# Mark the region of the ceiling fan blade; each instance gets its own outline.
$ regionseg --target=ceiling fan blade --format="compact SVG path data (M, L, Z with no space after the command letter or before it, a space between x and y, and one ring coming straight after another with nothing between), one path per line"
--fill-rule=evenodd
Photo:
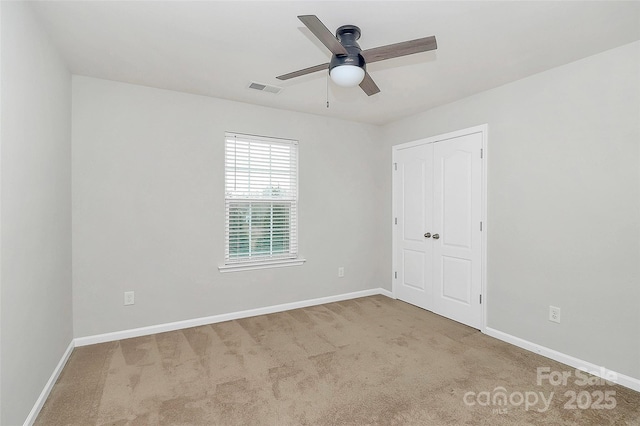
M403 42L402 42L365 50L361 52L362 55L367 63L370 63L379 61L418 53L437 49L437 45L435 36L432 36Z
M324 70L328 70L329 66L329 62L324 64L318 65L310 67L293 72L276 77L277 79L282 80L286 80L297 77L320 71Z
M369 96L371 96L375 94L380 92L380 90L367 71L366 73L365 71L365 76L363 80L360 84L360 86L365 93Z
M337 54L346 55L348 52L344 47L319 19L314 15L302 15L298 17L309 30L334 54L339 55Z

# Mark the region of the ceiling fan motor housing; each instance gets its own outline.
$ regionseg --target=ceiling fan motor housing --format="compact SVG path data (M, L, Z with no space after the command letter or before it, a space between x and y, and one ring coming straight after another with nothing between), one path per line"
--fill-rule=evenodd
M347 55L332 55L329 67L330 71L337 66L346 65L351 65L366 69L365 65L365 61L361 53L361 49L357 42L360 37L361 33L360 29L354 25L345 25L338 28L336 32L336 37L348 53Z

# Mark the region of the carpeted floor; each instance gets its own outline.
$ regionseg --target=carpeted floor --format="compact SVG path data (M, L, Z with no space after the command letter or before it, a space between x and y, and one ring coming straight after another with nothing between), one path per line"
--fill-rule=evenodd
M36 425L402 425L562 425L640 425L640 393L616 385L604 383L584 384L585 379L574 369L486 336L478 331L407 304L381 296L363 298L120 341L76 348L36 421ZM566 385L552 383L564 372L568 376Z

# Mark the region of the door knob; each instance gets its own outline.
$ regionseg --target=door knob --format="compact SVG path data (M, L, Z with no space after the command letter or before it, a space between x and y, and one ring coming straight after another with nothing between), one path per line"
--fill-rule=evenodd
M440 238L439 234L433 234L433 239L437 239L436 240Z
M430 238L431 236L431 234L427 232L427 233L424 234L425 239L426 238Z

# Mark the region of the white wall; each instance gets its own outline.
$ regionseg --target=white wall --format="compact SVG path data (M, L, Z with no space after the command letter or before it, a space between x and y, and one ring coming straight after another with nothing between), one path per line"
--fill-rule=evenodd
M391 146L485 123L489 123L488 194L488 326L495 329L640 379L640 151L640 42L636 42L393 123L384 128L387 162L391 163ZM547 321L549 304L562 308L562 324ZM386 167L385 183L387 195L391 193L390 168ZM390 203L386 203L386 223L391 223ZM382 245L390 247L390 225ZM391 265L391 253L387 249L385 265Z
M75 337L86 336L380 287L387 280L379 274L387 249L381 246L380 232L383 178L378 172L385 166L377 127L204 97L84 77L73 76L73 292ZM303 266L222 274L216 269L223 263L224 243L223 140L226 131L299 139L300 195L299 222L301 255L308 260ZM123 291L135 290L135 306L123 306ZM345 278L337 278L337 267L345 266Z
M1 406L0 423L4 425L21 424L26 418L73 337L71 297L71 76L34 18L28 5L20 2L2 2L1 23L1 161L0 165L1 227L0 299L1 347Z

